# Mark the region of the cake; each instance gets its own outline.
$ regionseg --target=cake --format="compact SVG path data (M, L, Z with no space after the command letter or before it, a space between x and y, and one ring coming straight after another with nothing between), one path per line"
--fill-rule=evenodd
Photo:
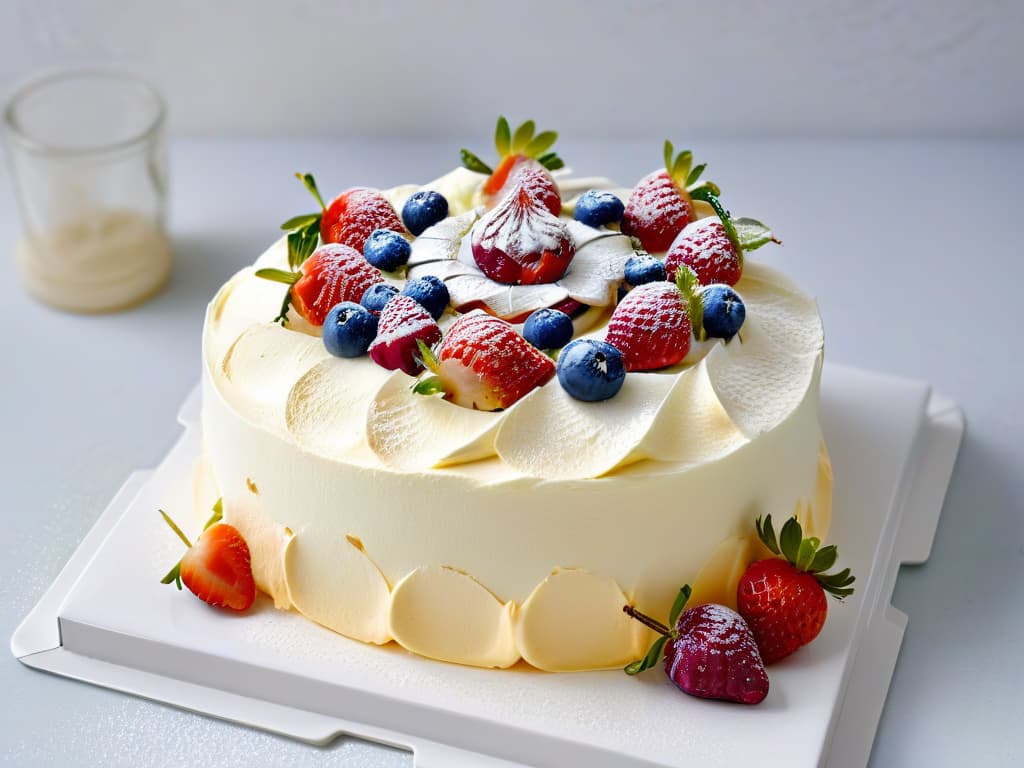
M464 150L465 165L427 184L345 192L350 218L334 204L285 224L292 231L222 286L209 305L203 331L203 453L196 470L196 505L203 511L222 498L223 519L247 541L255 584L281 609L291 609L347 638L375 644L394 643L433 660L504 669L521 661L545 671L618 668L644 655L654 634L622 612L626 605L663 617L683 583L692 585L691 603L736 606L737 583L748 564L769 553L758 540L755 517L798 518L806 535L825 539L831 516L831 471L817 412L824 336L816 304L775 268L709 251L694 261L682 240L714 251L715 226L748 250L774 238L754 220L732 219L687 154L666 147L666 168L624 191L606 180L567 175L543 133L527 149L499 123L497 145L503 159L496 172ZM522 332L529 315L551 306L571 317L573 342L590 355L603 342L618 341L625 371L605 398L583 399L562 370L569 356L519 350L536 378L514 401L461 398L430 375L465 360L449 341L504 317L495 333ZM296 288L319 256L343 259L345 291L408 283L429 276L443 281L449 299L434 334L399 361L396 340L422 326L397 311L398 298L383 306L369 355L341 356L327 342L323 284L312 301ZM732 338L714 338L701 329L701 283L729 284L741 296L746 318ZM368 235L380 228L398 231L410 247L388 271L346 261L345 245L318 244L328 238L369 254ZM641 205L668 179L690 210L651 213ZM418 204L444 200L446 209L415 236L407 214L414 194ZM673 333L686 333L685 350L666 329L657 304L664 295L683 309ZM660 272L661 280L626 282L648 267ZM614 198L624 202L603 222L602 206Z

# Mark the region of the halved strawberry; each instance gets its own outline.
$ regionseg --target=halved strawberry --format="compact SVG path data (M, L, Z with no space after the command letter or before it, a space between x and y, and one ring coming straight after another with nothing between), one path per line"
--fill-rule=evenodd
M838 553L835 545L819 548L820 542L817 538L803 538L802 528L795 517L786 521L777 540L769 514L763 521L758 516L756 523L758 535L767 548L780 557L763 559L749 565L737 585L737 603L739 612L749 624L765 662L770 664L787 656L816 638L824 625L827 615L826 591L841 600L854 592L851 584L856 580L848 568L834 574L824 573L835 564Z
M688 354L693 333L700 334L702 310L699 299L696 295L696 283L691 272L685 269L676 271L676 282L651 282L636 287L627 294L615 309L609 322L605 340L621 351L628 371L654 370L678 363Z
M409 296L399 295L387 302L380 314L377 336L368 349L369 355L380 366L389 370L399 369L412 377L424 370L417 342L432 345L441 340L442 334L439 326L430 314L419 302Z
M236 611L246 611L255 600L255 582L252 574L250 550L238 530L232 526L220 522L219 501L215 513L194 545L164 511L160 509L160 514L189 549L182 558L161 581L165 584L176 583L180 591L182 583L199 598L211 605Z
M779 243L768 227L755 220L744 218L734 220L721 204L716 195L709 193L703 197L716 210L717 218L709 217L689 223L673 240L666 255L665 266L668 275L673 275L678 267L686 265L692 269L702 284L722 283L735 286L742 275L744 253L756 249L769 242Z
M675 156L672 143L666 139L664 147L665 168L652 172L639 181L633 190L626 204L621 224L622 233L637 237L648 252L665 252L682 229L694 219L693 196L702 197L706 189L718 195L718 188L710 182L698 181L706 165L692 166L693 155L688 149Z
M471 170L489 175L480 188L480 200L489 210L497 205L511 192L523 171L531 170L536 172L530 190L555 217L561 213L561 198L553 178L548 172L563 167L564 163L556 153L549 151L557 139L558 134L553 131L545 131L535 135L535 121L528 120L518 127L513 134L505 117L499 117L495 134L495 144L500 161L496 169L492 169L466 148L461 150L462 163Z
M445 398L460 406L485 411L501 410L509 407L535 388L548 382L556 372L553 361L530 344L507 322L476 309L462 316L449 327L441 343L433 352L425 346L421 346L421 354L434 375L420 382L414 390L421 394L436 394L444 391Z
M531 190L539 173L528 169L522 173L511 193L495 208L484 216L473 229L471 243L474 260L487 277L497 282L510 285L552 283L564 275L575 253L575 248L568 229L564 222L549 212Z
M313 325L322 326L327 314L335 305L344 301L359 302L365 292L370 286L383 282L380 272L366 261L362 254L348 245L333 243L318 247L301 266L300 271L288 271L270 268L258 269L255 274L262 278L290 285L280 312L275 321L286 322L288 307L293 304L298 313Z

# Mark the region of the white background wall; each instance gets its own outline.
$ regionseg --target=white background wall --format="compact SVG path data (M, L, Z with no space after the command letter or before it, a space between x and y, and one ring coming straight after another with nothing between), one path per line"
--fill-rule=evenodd
M700 2L569 0L498 2L387 0L277 0L0 0L0 94L37 70L67 65L106 65L135 71L157 83L171 105L173 133L182 135L446 137L484 135L502 111L516 119L530 117L575 138L726 137L1024 137L1024 3L1007 0L835 0L819 2L704 0Z

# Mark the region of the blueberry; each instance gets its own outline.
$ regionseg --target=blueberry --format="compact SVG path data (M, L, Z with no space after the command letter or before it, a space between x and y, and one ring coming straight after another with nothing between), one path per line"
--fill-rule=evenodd
M333 307L326 316L322 331L322 338L325 346L332 355L349 358L361 356L366 353L369 346L376 336L378 327L378 317L362 306L353 302L341 302Z
M621 220L624 213L624 206L621 200L610 192L598 190L588 190L579 197L576 203L574 214L575 219L582 223L593 227L597 227Z
M605 342L592 339L579 339L570 343L560 352L557 362L557 375L561 385L569 395L576 399L586 401L599 401L608 399L616 395L622 386L626 373L621 352L614 346Z
M369 287L364 293L360 300L360 304L369 310L375 315L379 315L386 303L392 298L400 292L397 287L387 283L378 283Z
M566 313L552 308L544 308L535 311L526 319L523 330L523 336L531 344L539 349L554 349L563 347L571 341L574 331L572 320Z
M401 216L403 223L411 234L418 236L429 227L439 222L447 217L449 210L448 200L438 192L430 190L424 190L415 193L409 197L402 209Z
M652 255L644 253L633 256L625 264L625 280L634 287L651 282L666 281L666 272L664 263Z
M411 297L423 306L435 320L441 317L450 301L449 291L441 279L432 274L409 281L401 292L402 295Z
M703 314L703 323L706 334L711 337L729 340L739 331L745 321L745 305L742 299L732 287L722 284L713 284L703 288L700 293L704 309Z
M378 229L373 231L365 243L363 249L363 255L370 264L384 271L392 272L407 262L411 253L411 247L408 241L399 233L386 229Z

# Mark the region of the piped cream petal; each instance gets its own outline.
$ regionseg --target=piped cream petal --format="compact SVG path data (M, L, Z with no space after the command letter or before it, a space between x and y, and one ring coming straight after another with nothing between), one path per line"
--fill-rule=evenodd
M777 348L798 356L820 353L824 343L824 334L816 302L802 293L794 283L781 273L762 264L748 260L744 267L743 276L735 288L744 300L747 319L756 318L758 328ZM746 339L746 325L739 333Z
M451 297L451 303L455 308L481 302L487 306L493 314L505 318L513 318L539 308L551 306L567 298L569 294L567 290L558 284L526 285L503 285L481 275L467 274L450 278L446 283Z
M329 458L338 458L361 445L365 440L367 404L392 373L374 364L369 357L346 359L328 357L306 372L291 388L286 402L285 417L288 429L297 442L313 453Z
M528 476L562 480L598 477L618 467L644 457L638 451L676 379L670 375L630 373L616 397L600 402L583 402L573 398L555 381L534 392L530 398L522 400L500 425L494 447L502 459L514 469Z
M387 581L377 566L366 554L360 541L355 537L338 534L328 535L323 531L309 530L294 533L284 550L284 568L290 599L295 608L308 618L342 635L368 643L383 644L391 639L387 626L387 620L390 591Z
M473 666L506 668L520 659L512 631L517 609L514 603L504 604L470 575L448 567L432 566L417 569L402 579L392 592L389 614L389 632L396 641L410 651L430 658Z
M479 219L480 212L474 209L456 216L451 216L426 229L412 243L408 265L413 266L439 261L454 260L458 253L462 241L473 225Z
M614 302L617 286L624 278L624 268L626 263L635 253L628 237L619 234L605 233L576 246L577 250L567 272L558 282L569 292L570 297L582 303L594 306L606 306Z
M645 628L628 617L621 609L630 601L612 579L578 569L557 569L534 589L521 608L516 628L517 642L522 658L539 669L556 672L620 667L640 657Z
M494 437L499 423L509 412L486 412L460 407L435 396L423 396L411 391L415 380L400 372L394 372L381 386L371 402L366 415L366 435L369 446L385 465L408 471L428 469L432 467L468 462L494 455Z

